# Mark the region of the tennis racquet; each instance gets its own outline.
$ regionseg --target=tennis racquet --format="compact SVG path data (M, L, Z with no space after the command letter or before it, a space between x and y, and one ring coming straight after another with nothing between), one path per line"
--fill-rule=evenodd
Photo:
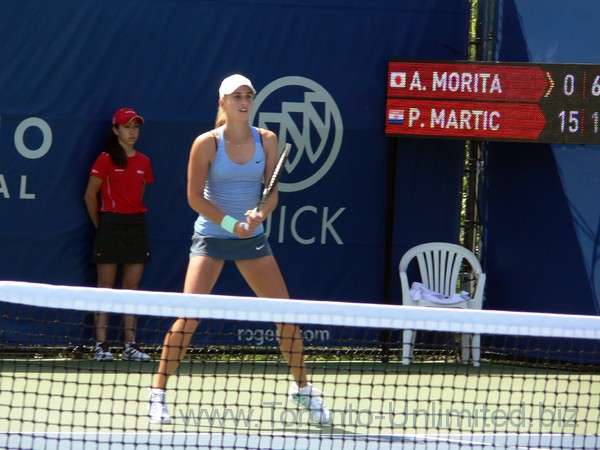
M281 175L284 165L291 150L291 144L286 143L282 152L279 156L278 160L272 173L270 178L266 184L264 188L260 199L257 205L253 210L253 214L260 212L262 208L274 190L277 183ZM245 228L248 228L248 224L244 223Z
M286 143L284 148L282 152L279 157L273 172L268 182L265 186L262 193L260 200L258 204L255 208L253 212L255 213L260 212L262 208L272 193L281 175L282 170L285 163L290 152L291 148L291 144Z

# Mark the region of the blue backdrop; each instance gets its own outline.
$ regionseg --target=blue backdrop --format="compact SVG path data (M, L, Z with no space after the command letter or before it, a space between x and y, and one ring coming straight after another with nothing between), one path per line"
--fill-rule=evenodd
M270 239L293 297L366 302L401 302L396 263L410 246L432 240L459 242L463 141L402 139L388 141L384 134L387 61L391 59L466 60L469 3L463 0L312 0L244 1L174 0L82 1L58 0L0 0L0 245L0 279L95 286L95 268L87 262L94 231L82 201L90 166L103 147L113 110L123 106L135 107L146 119L137 148L151 157L157 181L146 190L152 254L142 281L141 289L181 292L194 216L185 198L188 149L196 135L213 127L220 79L238 71L251 77L258 91L253 123L273 129L294 146L295 152L282 177L280 203L269 224ZM494 309L599 314L600 150L597 146L577 146L492 143L486 146L481 206L484 229L484 264L489 277L485 307ZM596 0L479 0L482 59L505 61L600 63L595 31L600 5ZM228 265L215 293L247 295L251 294L233 267ZM239 343L260 343L267 335L241 330ZM316 342L334 338L322 331L312 330ZM4 335L14 340L19 325ZM391 240L386 239L387 224L392 223ZM397 161L393 171L388 170L392 155ZM64 336L82 331L67 328ZM162 340L162 332L147 340Z
M141 289L181 292L194 216L186 201L186 172L188 152L194 137L213 126L220 80L231 73L242 72L251 78L258 92L253 123L275 130L297 150L282 177L280 204L270 223L270 239L293 297L368 302L399 301L397 276L390 281L395 298L385 298L385 247L389 150L384 133L387 60L394 58L419 59L453 59L465 57L469 4L463 0L360 1L356 0L283 0L273 1L133 0L126 1L0 0L0 91L0 279L95 286L95 268L87 262L94 230L82 202L89 169L104 144L113 110L130 105L146 118L137 147L151 158L156 182L146 190L152 257L141 284ZM457 241L462 144L458 142L406 141L397 143L398 173L395 252L401 253L411 245L433 239ZM227 267L215 293L251 294L234 267ZM429 209L416 219L412 211L425 201ZM433 174L438 182L427 182L419 173Z
M488 276L487 307L497 309L596 315L600 313L600 249L600 147L591 145L558 145L489 143L487 153L484 202L485 250ZM566 2L559 0L505 0L490 2L487 17L494 31L488 54L498 61L522 61L564 63L600 63L595 21L600 16L600 3L593 0Z

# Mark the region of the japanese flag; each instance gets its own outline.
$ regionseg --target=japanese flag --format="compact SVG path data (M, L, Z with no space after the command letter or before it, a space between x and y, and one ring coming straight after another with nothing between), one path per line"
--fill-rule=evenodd
M397 88L402 88L406 87L406 72L391 72L390 75L390 87Z

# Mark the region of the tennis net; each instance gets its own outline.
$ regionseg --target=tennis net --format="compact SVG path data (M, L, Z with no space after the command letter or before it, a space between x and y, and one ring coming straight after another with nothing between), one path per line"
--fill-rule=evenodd
M113 449L188 448L315 449L472 449L537 448L591 449L600 447L600 317L463 310L320 301L286 300L101 289L0 281L0 448L109 448ZM172 417L172 424L154 424L148 419L148 392L155 375L165 334L176 317L202 318L188 352L168 384L166 404ZM330 424L314 424L310 412L289 399L291 372L279 351L274 323L300 324L309 379L330 414ZM120 318L124 313L137 315L137 340L153 360L147 363L119 359ZM111 312L114 361L93 360L94 311ZM462 362L460 334L481 334L481 363ZM406 329L418 331L411 360L403 359L403 333Z

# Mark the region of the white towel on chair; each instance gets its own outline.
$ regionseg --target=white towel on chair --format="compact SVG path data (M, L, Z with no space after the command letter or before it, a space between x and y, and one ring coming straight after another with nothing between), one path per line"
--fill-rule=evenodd
M448 304L453 304L469 300L469 296L467 292L463 291L459 294L455 294L449 297L431 290L421 283L417 282L413 282L410 291L410 296L413 301L425 300L433 303Z

